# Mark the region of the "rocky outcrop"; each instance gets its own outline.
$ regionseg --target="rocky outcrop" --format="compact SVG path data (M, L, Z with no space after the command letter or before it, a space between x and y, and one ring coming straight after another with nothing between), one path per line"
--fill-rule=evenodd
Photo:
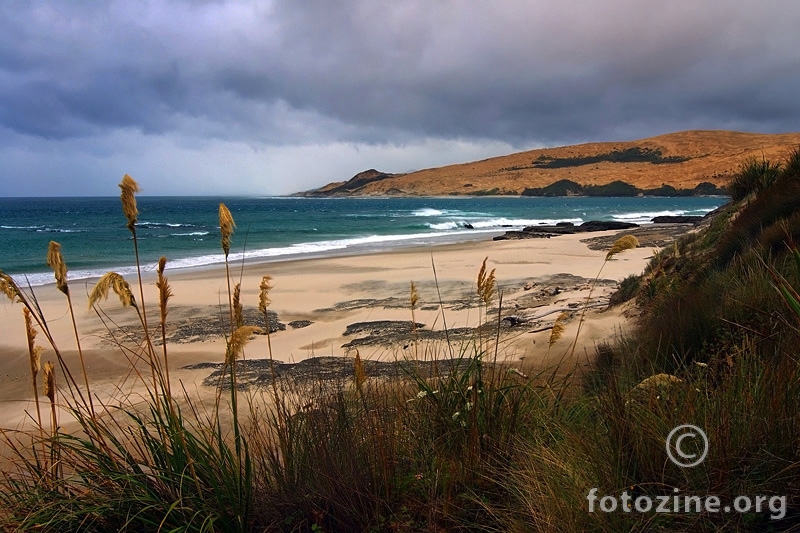
M654 223L657 223L661 224L666 223L676 223L685 224L689 223L694 224L700 222L705 217L701 216L658 216L650 220Z
M507 231L504 235L497 236L492 240L515 240L533 238L548 238L559 235L605 231L612 230L624 230L638 227L638 224L615 221L588 221L578 226L568 222L562 222L555 225L539 226L529 226L520 231L515 230L511 231Z

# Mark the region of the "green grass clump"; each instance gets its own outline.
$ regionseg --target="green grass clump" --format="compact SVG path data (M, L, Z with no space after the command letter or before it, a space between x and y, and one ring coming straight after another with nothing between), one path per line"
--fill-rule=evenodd
M620 282L619 286L616 292L611 295L610 300L610 305L617 305L628 301L636 297L641 285L642 279L642 275L633 274L628 276Z
M741 201L751 194L760 192L769 188L778 178L781 174L781 168L779 164L774 164L763 158L759 160L753 156L740 166L740 169L729 183L727 188L731 196L734 201Z

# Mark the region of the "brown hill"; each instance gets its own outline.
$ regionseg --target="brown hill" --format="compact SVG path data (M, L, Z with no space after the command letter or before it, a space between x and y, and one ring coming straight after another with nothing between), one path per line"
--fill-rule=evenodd
M592 143L554 148L539 149L467 163L427 169L405 174L387 174L372 170L360 173L348 181L332 183L321 188L299 194L308 196L451 195L520 194L525 188L542 188L561 180L570 180L582 185L603 185L620 180L642 189L655 189L665 184L680 189L691 189L704 181L723 187L732 174L747 157L765 157L773 161L782 161L791 149L800 145L800 133L762 134L725 131L699 131L695 130L668 134L636 141Z

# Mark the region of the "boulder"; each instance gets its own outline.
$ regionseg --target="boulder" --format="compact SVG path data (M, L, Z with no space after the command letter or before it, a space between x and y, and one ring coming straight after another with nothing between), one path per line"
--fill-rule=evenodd
M650 220L654 223L673 223L680 224L689 223L693 224L701 221L705 217L701 216L657 216Z

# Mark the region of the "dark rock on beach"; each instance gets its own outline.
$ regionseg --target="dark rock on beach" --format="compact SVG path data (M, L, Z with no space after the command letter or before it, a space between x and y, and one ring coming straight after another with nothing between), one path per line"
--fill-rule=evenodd
M258 308L252 307L254 308L246 307L243 312L243 316L245 324L252 324L263 328L265 324L265 318ZM269 325L269 332L273 333L286 330L286 324L280 322L277 313L271 310L267 310L268 321Z
M557 234L538 232L516 231L507 231L505 234L493 237L493 241L508 240L516 240L538 238L548 238L559 235Z
M700 222L705 218L702 216L658 216L650 220L654 223L661 224L666 223L685 224L689 223L694 224Z
M238 388L245 390L251 387L262 387L271 385L273 378L278 382L287 380L295 385L304 384L318 386L325 383L334 384L352 379L354 372L354 359L349 357L320 356L293 363L287 363L265 359L240 360L236 362L237 368ZM444 359L437 361L418 361L413 359L393 361L381 361L362 359L367 378L396 378L406 376L412 366L416 375L427 377L446 374L466 364L466 359ZM215 369L203 382L204 385L230 390L230 381L226 377L226 371L221 363L201 363L183 367L187 369Z
M343 335L347 336L364 334L368 335L383 334L408 334L413 330L411 321L401 321L379 320L381 321L358 322L348 325ZM416 330L425 326L421 323L415 323Z
M529 226L520 231L508 231L503 235L494 237L493 240L513 240L533 238L548 238L559 235L614 230L624 230L638 227L638 224L616 221L588 221L578 226L568 222L561 222L554 225Z
M589 232L613 230L621 230L634 228L638 227L638 224L618 221L587 221L579 226L581 232Z

